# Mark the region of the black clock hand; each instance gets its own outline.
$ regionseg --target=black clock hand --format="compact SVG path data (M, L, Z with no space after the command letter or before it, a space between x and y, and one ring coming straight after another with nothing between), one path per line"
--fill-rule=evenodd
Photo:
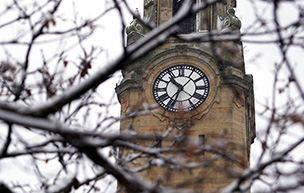
M181 90L182 91L187 94L187 95L192 96L188 91L184 90L184 85Z
M181 86L184 88L191 80L192 79L190 79L183 85ZM183 90L184 90L183 88L182 91Z
M182 89L183 88L178 88L178 89L175 94L174 94L170 100L167 105L168 105L168 106L173 108L181 91Z
M184 85L183 83L180 93L182 91L186 93L187 95L192 96L189 92L185 91L184 88L191 80L190 78Z
M177 87L179 88L177 89L182 89L183 87L184 86L175 81L176 80L172 77L171 79L170 77L170 81Z
M182 91L191 97L192 95L186 91L184 90Z
M175 99L176 101L180 93L183 89L183 87L179 87L181 88L177 88L179 89L177 90Z

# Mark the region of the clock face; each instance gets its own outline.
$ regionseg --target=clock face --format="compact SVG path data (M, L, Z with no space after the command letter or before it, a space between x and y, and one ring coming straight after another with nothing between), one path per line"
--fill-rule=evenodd
M204 102L208 95L209 91L209 81L206 75L199 69L193 66L189 65L177 65L168 68L161 72L156 79L153 86L153 95L156 102L163 108L171 112L186 111L192 111L198 107Z

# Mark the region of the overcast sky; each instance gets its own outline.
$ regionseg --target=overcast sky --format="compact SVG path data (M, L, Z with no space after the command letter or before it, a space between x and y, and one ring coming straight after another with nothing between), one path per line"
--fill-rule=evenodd
M271 96L273 77L271 75L273 71L273 63L281 61L279 51L275 45L265 44L258 44L246 43L246 40L244 43L244 52L246 68L247 73L254 75L255 93L257 113L261 107L259 103L264 103ZM100 59L96 62L99 69L110 60L122 53L121 45L122 45L120 21L116 13L112 13L105 16L100 22L103 30L98 31L90 41L102 45L107 50ZM75 3L75 9L82 14L93 17L108 6L107 1L85 0L77 0ZM242 31L244 32L255 23L255 12L248 0L238 0L237 15L242 20ZM289 54L291 60L298 65L296 70L297 74L297 78L303 79L304 66L302 60L304 54L302 50L294 47ZM281 22L287 24L297 19L298 14L295 8L286 3L280 9ZM271 8L265 3L261 3L257 9L260 14L263 15L263 19L267 20L271 19ZM137 7L142 15L143 12L143 0L127 0L134 11ZM112 89L113 92L103 92L103 94L108 94L108 97L113 96L114 88L119 78L110 81L105 85L101 85L106 89ZM254 144L252 147L253 163L256 156L259 144ZM6 38L18 32L13 31L2 32L1 30L0 35ZM65 4L66 15L73 15L73 10L70 6L70 4ZM263 120L258 115L256 124L258 129L262 128ZM125 22L129 24L132 20L132 17L125 11ZM12 173L6 175L6 178L16 179L16 174ZM259 40L272 38L268 36L258 37ZM25 172L25 176L19 175L30 180L30 178ZM5 19L7 18L0 18L0 22ZM119 114L119 109L117 109L117 114ZM2 53L0 49L0 58ZM1 9L1 1L0 3L0 11ZM22 166L22 162L18 164ZM286 73L288 75L287 70Z

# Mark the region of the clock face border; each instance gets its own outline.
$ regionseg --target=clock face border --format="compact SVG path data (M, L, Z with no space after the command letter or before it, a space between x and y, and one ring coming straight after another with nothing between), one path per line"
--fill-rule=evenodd
M153 109L152 114L157 117L162 121L168 120L169 121L173 121L181 118L185 116L192 119L199 119L209 111L215 102L219 102L221 100L216 96L220 88L220 75L219 64L214 60L212 56L205 52L193 49L186 52L181 53L174 49L158 53L153 54L150 56L151 60L146 60L144 65L141 67L144 69L143 74L143 84L145 102L150 105ZM153 94L153 85L156 79L161 72L170 67L178 65L185 65L185 64L193 66L199 69L204 72L207 77L209 81L209 91L208 96L202 104L195 109L191 111L180 113L171 112L166 110L158 105L155 100Z
M153 84L152 90L155 101L164 109L170 112L176 113L181 111L188 112L192 111L196 109L201 105L202 105L207 98L209 93L210 85L208 78L204 72L200 69L192 65L186 64L177 64L169 67L159 73Z

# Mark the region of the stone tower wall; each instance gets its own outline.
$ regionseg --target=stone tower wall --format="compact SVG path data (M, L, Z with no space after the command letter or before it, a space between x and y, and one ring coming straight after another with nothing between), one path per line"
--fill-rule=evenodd
M241 42L223 42L217 43L195 42L185 42L171 37L166 43L158 47L144 56L123 69L123 79L116 89L121 106L121 117L126 117L135 112L145 112L138 116L121 120L121 131L130 130L140 135L150 136L148 140L138 140L133 142L147 148L158 148L157 139L170 130L170 135L161 141L161 148L167 151L153 157L140 157L127 165L133 169L150 166L138 174L152 183L170 187L185 189L186 192L216 192L230 183L238 174L250 165L250 145L255 137L254 100L253 89L253 78L245 73L242 48ZM154 107L156 103L152 91L153 84L158 74L168 67L181 64L188 64L203 70L210 82L210 92L205 102L193 111L174 113L167 111L158 106ZM226 31L238 30L240 26L239 20L235 17L232 7L236 6L234 0L223 1L210 7L213 12L210 30ZM172 0L145 0L145 17L157 26L171 19L172 15ZM138 39L143 37L145 30L137 31L131 26L128 31L128 45L135 43ZM129 149L121 149L120 151L123 157L138 153ZM229 25L224 23L220 26L215 24L219 20L228 21ZM174 136L183 136L181 141L174 141ZM159 157L168 162L159 164ZM203 136L204 144L198 143L201 136ZM134 21L133 26L137 26L142 24ZM169 162L175 162L176 168L170 168L173 164ZM149 113L145 110L153 110ZM191 165L196 167L191 169Z

